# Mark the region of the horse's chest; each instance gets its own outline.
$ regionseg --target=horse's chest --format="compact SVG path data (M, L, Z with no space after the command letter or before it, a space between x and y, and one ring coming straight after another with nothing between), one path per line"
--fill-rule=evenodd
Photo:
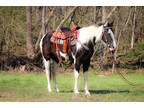
M76 56L76 58L80 60L81 62L85 62L89 60L91 59L89 58L91 58L93 54L93 50L89 51L79 51Z

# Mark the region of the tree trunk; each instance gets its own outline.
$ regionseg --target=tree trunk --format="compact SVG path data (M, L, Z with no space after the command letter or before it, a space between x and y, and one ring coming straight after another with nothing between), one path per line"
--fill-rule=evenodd
M106 13L105 6L102 6L102 22L105 22L106 20Z
M132 31L131 44L131 48L133 48L134 44L135 31L136 18L136 6L135 6L133 19L133 26Z
M99 10L99 8L95 6L94 9L94 22L95 24L98 16Z
M130 18L131 14L131 9L128 16L128 18L126 20L125 25L124 23L123 29L120 30L119 36L117 42L117 47L115 53L116 54L118 50L120 41L121 35L122 37L122 32L125 30Z
M100 49L100 68L103 69L103 52L104 46L101 40ZM105 6L103 6L102 9L102 22L105 22L106 20L106 15Z
M119 20L119 16L117 19L115 30L115 34L114 35L116 40L116 36L118 35L118 28ZM114 74L115 66L113 62L112 70L112 74ZM114 58L116 61L116 54L114 52Z
M0 55L1 57L3 50L4 42L5 40L3 35L0 43Z
M46 9L43 5L42 12L42 35L45 35L46 31L45 24L45 15Z
M38 39L35 45L35 52L37 53L39 50L39 44L42 37L42 28L41 31L40 31ZM50 20L53 15L54 12L56 8L53 8L49 15L49 16L45 21L45 32L46 30L46 29Z
M26 41L27 53L27 57L31 59L34 57L34 53L33 42L32 29L32 7L28 6L26 8L26 13L27 27L27 37Z

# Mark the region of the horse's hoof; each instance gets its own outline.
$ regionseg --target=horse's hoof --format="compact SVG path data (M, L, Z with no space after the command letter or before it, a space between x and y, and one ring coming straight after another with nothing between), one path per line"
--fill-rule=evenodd
M53 91L49 90L47 91L50 93Z
M59 91L59 89L56 89L57 94Z
M90 93L91 92L86 92L85 95L87 96L91 96Z
M77 95L81 94L77 91L74 91L75 96L76 95Z
M48 92L51 93L53 91L50 89L48 89Z

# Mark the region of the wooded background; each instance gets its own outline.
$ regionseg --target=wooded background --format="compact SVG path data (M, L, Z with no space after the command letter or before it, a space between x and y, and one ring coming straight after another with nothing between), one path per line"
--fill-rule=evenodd
M107 20L110 22L114 21L114 26L113 26L116 42L118 46L116 52L116 56L124 56L129 55L135 52L135 57L132 55L131 63L135 60L135 64L143 66L144 54L143 50L144 48L144 7L138 7L134 6L130 7L104 7L99 6L95 7L69 7L71 6L63 7L58 7L0 7L0 70L6 70L13 69L19 66L28 64L32 63L36 67L42 67L42 62L39 49L39 42L42 36L48 31L55 30L61 26L66 27L72 27L72 23L77 24L82 27L88 26L100 22ZM97 44L95 49L96 51L93 57L93 60L98 62L98 63L102 69L103 65L109 62L103 62L107 56L103 53L100 57L101 58L99 61L99 55L97 52L99 52L102 46L101 43ZM140 56L136 54L140 51ZM126 60L128 63L128 59L123 59ZM136 47L139 50L135 50Z

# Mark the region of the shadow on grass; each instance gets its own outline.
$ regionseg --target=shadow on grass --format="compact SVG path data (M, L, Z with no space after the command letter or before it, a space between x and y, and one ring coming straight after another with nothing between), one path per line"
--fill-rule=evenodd
M110 90L89 90L91 94L104 94L117 93L130 93L130 91L126 90L122 91Z
M90 90L88 91L92 94L104 94L117 93L130 93L130 91L126 90L122 91L110 90ZM67 91L61 91L59 92L66 93L73 93L73 91L71 90ZM79 90L80 92L84 92L84 90Z

